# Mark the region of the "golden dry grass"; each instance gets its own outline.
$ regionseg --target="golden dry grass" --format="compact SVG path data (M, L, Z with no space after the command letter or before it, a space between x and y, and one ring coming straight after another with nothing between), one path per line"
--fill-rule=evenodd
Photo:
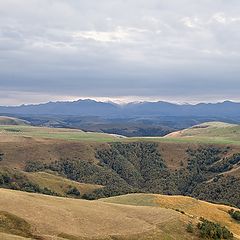
M116 239L176 239L172 237L180 232L186 233L177 239L190 239L188 233L185 232L186 223L188 222L188 217L172 210L158 207L140 206L132 206L115 204L98 201L92 201L72 199L62 198L2 189L0 189L0 211L5 211L15 215L27 221L32 227L33 234L44 237L44 239L59 239L59 236L67 236L71 239L81 239L93 237L99 239L110 239L109 236L116 236ZM161 229L168 229L167 224L176 223L179 229L177 231L165 232ZM165 238L159 238L160 235ZM8 239L6 234L6 239Z
M44 172L34 172L32 173L24 173L28 178L31 182L38 184L41 188L45 187L57 193L61 196L66 196L66 193L69 188L69 186L74 187L75 187L80 191L81 195L88 193L90 193L97 189L104 187L100 185L81 183L73 181L72 181L63 177Z
M26 139L22 138L14 141L5 140L5 142L0 142L0 152L4 154L4 159L0 162L0 166L4 167L8 167L20 169L23 169L27 161L40 161L46 163L59 160L68 158L73 160L78 159L89 161L97 161L95 157L95 152L97 148L103 148L108 145L103 143L79 142L58 140L49 140L45 139L40 141L35 139Z
M26 240L30 238L27 238L11 234L3 233L0 232L0 239L3 240Z
M202 217L211 221L219 223L222 225L226 226L234 233L240 237L240 228L239 223L238 223L232 219L228 212L232 207L226 206L225 205L209 203L204 201L198 200L190 197L182 196L173 196L155 195L155 202L159 204L159 206L160 206L173 209L178 209L183 211L186 213L195 217Z
M54 139L41 139L21 137L15 138L9 135L3 138L0 137L0 152L4 154L4 160L0 162L0 167L8 167L23 170L26 162L29 161L39 161L47 163L63 159L67 159L76 160L78 159L97 162L95 155L97 149L109 148L107 147L111 146L107 143L95 143L87 141L86 142L80 141L69 141ZM189 148L197 148L206 145L195 143L186 143L160 142L158 148L167 166L173 171L182 167L186 167L188 158L186 151ZM240 152L240 146L236 145L232 145L231 148L225 157L227 157L235 153ZM218 145L210 144L213 146L220 146ZM236 171L236 176L239 175Z
M227 206L219 204L214 204L199 200L190 197L182 196L170 196L155 194L130 194L126 195L104 199L101 199L101 201L122 204L137 205L141 205L158 206L163 208L176 210L184 212L189 218L197 221L201 217L202 217L211 221L219 223L224 226L227 226L240 240L240 225L236 221L232 219L228 212L232 207Z
M167 142L163 142L159 144L158 148L168 168L172 170L181 169L179 168L184 168L187 166L187 162L189 157L186 151L190 148L193 149L201 148L202 147L206 147L206 144L192 143L175 143L171 142L165 143ZM231 157L232 155L240 152L240 146L236 145L231 145L229 150L223 155L223 158L227 157ZM207 146L208 146L217 147L227 147L224 145L208 144ZM235 175L234 170L231 175L234 175L240 177L240 173L238 176L239 171L237 171Z
M193 148L197 148L198 145L197 144L179 143L166 143L162 142L164 143L160 143L158 148L161 155L165 162L169 169L170 168L172 170L178 169L182 167L186 167L187 165L188 156L186 151L189 147Z

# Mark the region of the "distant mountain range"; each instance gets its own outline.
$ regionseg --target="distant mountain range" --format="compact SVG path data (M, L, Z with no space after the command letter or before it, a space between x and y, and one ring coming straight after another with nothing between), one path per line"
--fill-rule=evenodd
M240 103L228 101L217 103L200 103L195 105L189 104L175 104L161 101L157 102L134 102L122 105L110 102L100 102L88 99L89 100L81 100L70 102L50 102L43 104L33 105L9 106L0 106L0 114L16 114L35 115L33 114L42 115L58 115L81 116L117 117L145 117L149 116L153 117L164 116L184 116L207 117L236 118L240 119Z

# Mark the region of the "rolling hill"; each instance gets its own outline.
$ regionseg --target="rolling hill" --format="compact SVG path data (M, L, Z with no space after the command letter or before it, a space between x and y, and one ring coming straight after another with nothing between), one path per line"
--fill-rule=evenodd
M28 121L17 118L4 116L0 116L0 125L29 125L30 123Z
M234 124L230 124L222 122L207 122L179 131L173 132L163 137L125 137L121 135L112 134L95 132L86 132L78 129L62 128L38 127L23 125L0 125L0 134L1 138L0 141L6 141L4 142L13 141L24 141L27 139L45 140L50 139L69 141L96 142L108 143L113 142L131 142L138 141L161 142L171 142L182 143L180 142L198 143L238 145L240 144L240 125Z
M10 239L9 234L21 236L26 238L29 237L40 239L64 239L73 240L94 239L147 239L148 236L152 239L172 239L177 236L181 239L189 239L190 234L184 231L189 218L171 209L146 207L144 206L127 206L101 202L102 201L87 201L53 197L35 194L31 194L22 192L0 189L0 231L9 235L3 234L1 239ZM163 228L169 225L171 227L177 225L179 229L174 230L171 234ZM198 239L194 235L192 239Z
M104 199L100 199L100 201L111 203L121 204L125 205L142 206L152 206L170 209L175 210L181 212L191 218L197 220L201 217L205 218L212 221L220 223L222 225L227 226L240 240L240 232L239 223L235 221L229 216L228 211L232 208L224 205L214 204L199 200L190 197L182 196L172 196L148 194L130 194L128 195L119 196L115 197L112 197Z
M175 139L191 141L196 142L200 141L203 142L213 142L227 144L239 144L240 142L240 125L234 124L230 124L222 122L207 122L202 124L196 125L190 128L175 132L169 134L164 138L171 139Z
M189 222L196 224L201 216L209 215L209 210L213 211L211 219L219 217L219 222L228 226L235 235L236 239L239 239L238 235L239 231L238 225L232 221L226 211L231 208L224 206L211 204L184 197L180 201L181 206L179 206L179 197L154 195L130 195L96 201L90 201L55 197L9 190L0 189L0 235L2 240L15 239L31 239L82 240L87 240L91 239L100 240L124 240L167 239L171 240L176 239L183 240L194 239L200 239L197 228L194 228L194 232L190 233L186 231L186 227ZM152 206L148 204L142 204L145 198L149 199L151 197L156 206ZM182 213L177 209L182 206L186 213ZM190 204L190 207L185 206ZM205 207L199 212L202 207Z
M98 133L85 132L73 129L60 129L19 125L0 125L0 238L8 240L14 239L21 240L28 238L38 239L75 240L130 240L161 239L172 240L199 239L199 231L196 226L201 217L208 220L228 227L235 235L237 240L239 234L239 224L233 221L227 211L232 208L225 205L208 203L196 199L228 204L240 208L240 146L236 144L217 144L201 143L194 138L189 137L189 141L177 141L185 136L168 136L164 138L125 138L120 136ZM205 123L183 131L191 132L192 136L203 136L207 139L214 139L216 134L235 139L238 134L238 125L219 123ZM194 233L187 232L186 228L189 223L193 224ZM158 195L186 195L192 197L170 196ZM142 192L149 194L132 194ZM82 199L91 199L92 201Z
M61 189L61 177L73 181L70 185L77 188L83 198L94 199L135 192L141 192L167 194L178 194L187 195L210 201L219 202L240 206L240 164L240 148L238 144L211 144L213 138L209 137L210 145L207 140L202 142L192 138L178 142L178 138L171 137L159 138L125 138L112 135L97 133L90 133L72 129L64 129L44 128L28 126L0 126L0 170L10 178L10 182L1 183L3 187L27 191L51 194L62 196L67 196L67 181ZM213 129L211 133L220 129L228 129L237 128L233 125L218 123L206 123L207 127L194 127L192 131L204 131L208 128ZM90 191L85 191L80 185L76 186L76 182L83 184L92 184ZM95 189L96 185L104 187ZM49 183L45 180L49 175ZM16 171L18 177L13 175Z
M23 141L28 138L41 139L56 139L63 140L76 141L105 142L110 142L120 140L121 136L102 133L90 132L85 132L81 130L76 129L58 128L37 127L21 125L17 126L11 125L0 125L0 131L1 141L11 141L10 139L14 139L12 141Z
M25 175L33 184L37 184L42 189L46 188L55 193L59 196L66 197L67 197L71 196L70 192L68 195L69 190L76 188L79 192L82 195L91 193L98 189L100 189L104 186L93 184L89 184L76 182L57 175L53 173L39 172L35 172L31 173L25 173Z

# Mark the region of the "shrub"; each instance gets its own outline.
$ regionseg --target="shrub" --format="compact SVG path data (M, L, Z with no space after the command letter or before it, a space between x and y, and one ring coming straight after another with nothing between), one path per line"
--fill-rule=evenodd
M66 193L69 195L73 195L79 197L80 195L80 191L75 187L70 186L70 187Z
M194 228L192 223L191 222L187 224L187 229L186 227L187 232L192 233L194 232Z
M231 209L231 211L230 209L228 213L231 215L232 218L238 221L240 221L240 211L234 211L234 209Z
M45 170L46 166L45 164L39 161L28 161L25 166L25 171L28 172L36 172Z
M199 229L200 233L200 237L204 238L205 239L211 239L216 240L227 239L231 240L233 239L233 235L224 225L223 227L220 225L216 223L209 221L205 219L201 218L201 222L199 222L197 226Z

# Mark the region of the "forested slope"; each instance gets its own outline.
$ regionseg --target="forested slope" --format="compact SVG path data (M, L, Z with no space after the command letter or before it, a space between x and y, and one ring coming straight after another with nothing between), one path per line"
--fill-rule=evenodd
M49 163L35 162L30 161L26 163L25 170L29 172L40 171L52 171L62 175L72 180L87 183L98 184L106 187L98 189L89 194L84 194L82 197L89 199L93 199L135 192L143 192L167 194L174 195L178 194L191 196L210 201L226 203L240 207L240 178L238 174L232 175L230 171L237 170L240 165L240 153L231 153L231 147L213 146L195 146L186 150L187 159L182 161L179 168L175 169L170 168L167 161L163 157L159 149L159 144L155 143L147 143L138 142L134 143L112 143L109 148L100 149L96 153L97 162L91 162L80 159L75 160L68 158L63 159Z

